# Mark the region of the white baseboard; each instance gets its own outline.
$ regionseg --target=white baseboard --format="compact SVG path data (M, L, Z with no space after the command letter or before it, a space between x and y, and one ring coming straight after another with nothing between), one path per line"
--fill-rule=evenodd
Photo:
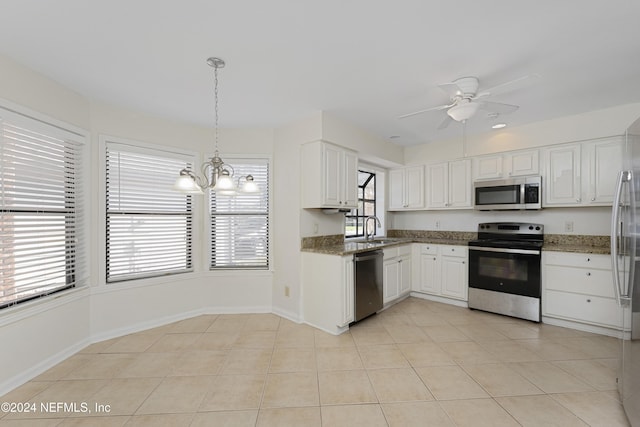
M626 333L618 329L610 328L587 324L550 317L542 316L542 322L546 324L563 327L580 331L609 336L617 338L628 338L629 332Z
M83 340L41 361L34 366L16 375L1 383L0 384L0 396L5 394L31 380L66 359L72 356L84 348L91 343L88 338Z

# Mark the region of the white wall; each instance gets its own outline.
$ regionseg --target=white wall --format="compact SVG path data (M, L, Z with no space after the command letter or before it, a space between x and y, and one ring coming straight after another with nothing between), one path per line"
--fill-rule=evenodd
M438 230L476 232L478 224L484 222L500 222L504 221L527 222L543 224L545 228L545 233L552 234L595 235L610 235L610 229L611 207L586 207L584 208L549 208L538 211L476 211L471 209L461 210L393 212L390 227L394 229L419 230ZM573 225L573 233L564 232L565 221L571 221ZM435 226L438 221L441 227Z

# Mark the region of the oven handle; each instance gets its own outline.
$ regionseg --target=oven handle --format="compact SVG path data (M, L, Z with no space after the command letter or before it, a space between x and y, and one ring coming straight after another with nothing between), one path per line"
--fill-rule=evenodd
M513 249L506 248L502 248L482 247L472 246L467 249L472 250L491 252L509 253L522 254L540 255L542 253L537 250Z

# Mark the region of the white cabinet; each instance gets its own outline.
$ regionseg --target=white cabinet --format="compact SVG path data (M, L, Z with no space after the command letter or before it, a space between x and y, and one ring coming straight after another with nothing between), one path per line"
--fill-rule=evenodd
M322 141L317 141L310 143L304 144L301 150L302 164L301 168L302 182L302 200L303 208L357 208L357 176L358 158L356 152Z
M527 150L510 152L484 156L473 157L473 180L494 179L499 179L519 176L536 175L540 174L539 163L539 150Z
M472 202L471 162L470 158L449 162L427 165L427 209L463 209L472 207Z
M303 321L309 324L332 334L338 334L348 329L348 324L354 321L354 266L353 255L343 256L302 252L302 289Z
M616 180L618 173L622 168L624 149L623 140L620 138L610 138L601 140L587 142L583 144L583 160L585 175L583 191L583 202L587 204L600 204L611 205L613 202Z
M389 171L389 210L397 210L420 209L424 208L424 166L414 166L400 169L394 169Z
M622 329L622 310L616 302L612 278L610 255L586 254L543 251L542 279L543 283L542 308L543 316L617 329Z
M544 195L544 206L561 205L576 205L581 203L581 148L580 144L568 144L560 146L551 147L544 149L545 174L543 179Z
M411 245L403 245L401 246L384 249L383 280L383 303L386 304L392 302L397 299L408 294L411 290L411 266L412 262L411 257Z
M544 206L601 206L611 205L617 172L622 168L623 142L621 137L603 139L573 144L567 144L549 147L544 149L545 174L543 178L544 196Z
M414 284L413 291L460 300L466 301L468 297L468 251L466 246L448 245L420 244L418 250L420 262L417 277L419 278Z

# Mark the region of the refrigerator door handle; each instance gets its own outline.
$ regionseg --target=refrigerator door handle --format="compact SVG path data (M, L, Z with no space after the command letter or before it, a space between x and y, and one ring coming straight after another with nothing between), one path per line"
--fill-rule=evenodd
M611 236L611 252L612 268L614 291L618 305L622 305L622 292L618 258L621 241L620 231L621 231L620 223L621 201L624 183L628 176L628 171L621 171L618 176L612 209Z

